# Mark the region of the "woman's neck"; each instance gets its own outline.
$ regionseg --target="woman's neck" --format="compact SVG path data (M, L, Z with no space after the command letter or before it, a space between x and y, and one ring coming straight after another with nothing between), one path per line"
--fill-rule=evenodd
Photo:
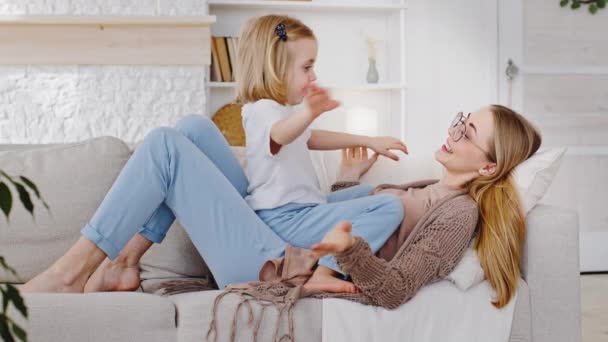
M468 174L458 174L450 173L449 171L445 170L444 176L439 180L439 183L453 189L457 189L461 190L466 188L466 186L474 177Z

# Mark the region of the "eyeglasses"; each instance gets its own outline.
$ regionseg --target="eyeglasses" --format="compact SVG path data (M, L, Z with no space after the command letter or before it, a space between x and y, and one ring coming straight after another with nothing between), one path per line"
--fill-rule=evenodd
M466 121L470 117L471 113L468 113L465 118L464 112L459 112L453 120L450 126L449 133L450 137L452 138L454 142L458 142L460 140L464 137L470 142L477 148L484 153L488 160L493 161L495 160L490 154L490 153L485 150L477 144L471 139L466 136L466 128L467 130Z

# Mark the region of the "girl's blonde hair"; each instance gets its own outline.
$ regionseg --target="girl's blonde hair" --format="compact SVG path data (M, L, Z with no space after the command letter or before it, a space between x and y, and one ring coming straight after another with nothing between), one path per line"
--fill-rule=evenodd
M541 145L541 134L523 116L506 107L493 104L490 108L494 118L494 138L491 143L490 154L496 164L495 174L488 176L481 176L473 180L469 186L469 193L476 201L480 210L480 219L475 247L478 253L482 267L489 282L496 292L496 298L493 303L495 307L500 308L508 303L516 291L521 272L520 267L521 254L526 234L526 226L525 217L517 190L512 180L512 171L515 167L535 153Z
M289 76L289 67L293 61L293 57L288 51L286 43L290 41L294 41L305 38L316 39L311 29L299 20L285 15L268 15L252 18L245 24L239 36L236 72L235 77L237 85L237 102L244 104L262 99L271 99L283 105L287 104L287 80ZM284 24L287 41L283 40L276 34L276 29L279 24Z

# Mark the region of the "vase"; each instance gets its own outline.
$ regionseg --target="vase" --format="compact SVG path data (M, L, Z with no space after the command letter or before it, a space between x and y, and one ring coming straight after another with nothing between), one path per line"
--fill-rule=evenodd
M371 58L367 60L369 60L369 65L367 74L367 78L366 78L368 83L378 83L379 77L378 71L376 67L376 60Z

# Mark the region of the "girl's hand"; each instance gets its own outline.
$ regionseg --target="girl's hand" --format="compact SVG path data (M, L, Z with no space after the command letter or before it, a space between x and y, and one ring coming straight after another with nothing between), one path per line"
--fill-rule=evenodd
M327 90L316 86L317 85L312 84L309 88L308 93L305 98L305 104L309 112L313 119L315 119L323 113L334 109L339 106L339 102L332 99L331 98Z
M397 161L399 160L399 157L393 153L390 152L391 149L395 150L399 150L408 155L408 150L405 144L401 141L395 138L391 137L371 137L367 147L384 156Z
M338 178L339 181L358 181L372 166L377 160L380 155L376 152L372 157L368 157L368 152L367 147L355 147L348 149L342 149L342 158L339 171Z
M310 248L320 257L329 254L341 253L351 248L355 242L354 236L352 234L352 224L347 221L342 221L336 225L333 229L326 234L321 242L314 245Z

